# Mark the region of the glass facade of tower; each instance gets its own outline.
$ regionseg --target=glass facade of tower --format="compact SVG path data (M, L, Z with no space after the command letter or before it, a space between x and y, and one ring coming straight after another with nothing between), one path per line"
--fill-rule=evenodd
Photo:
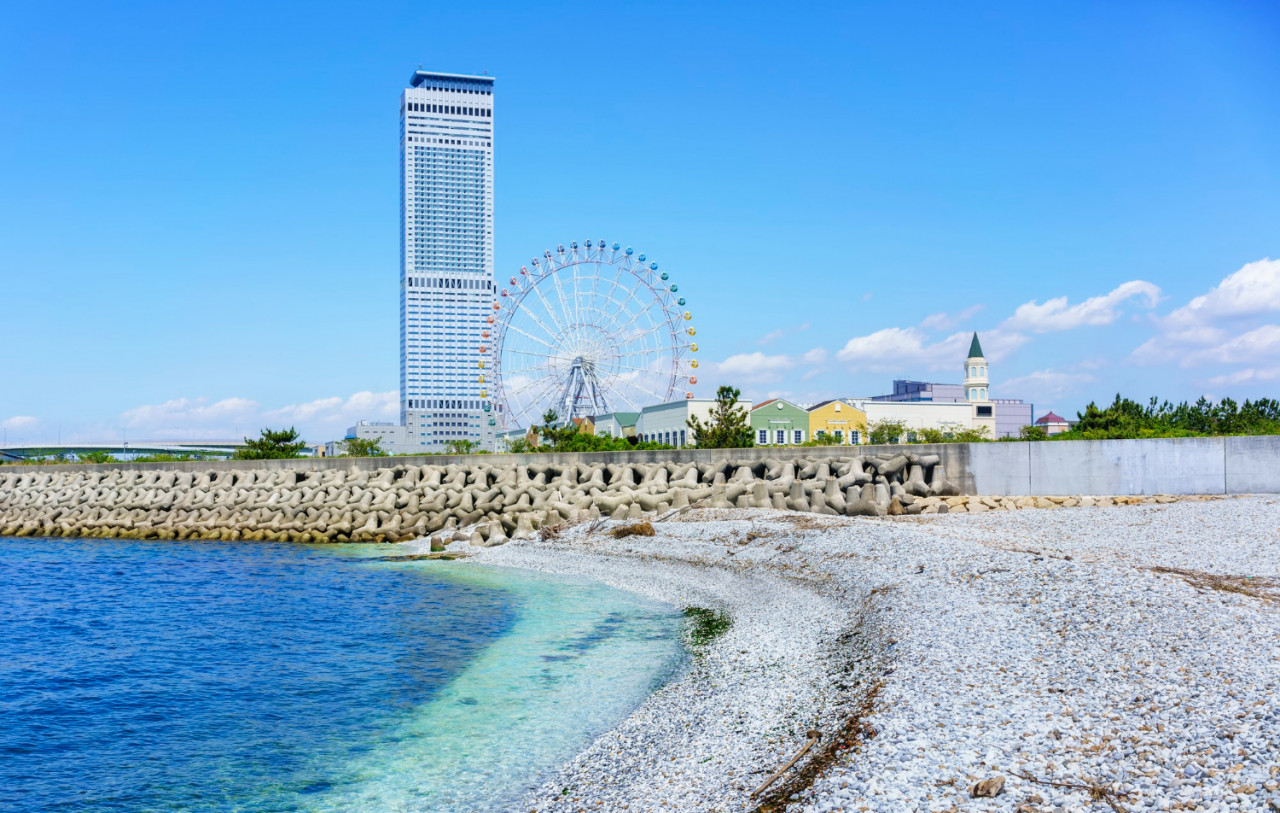
M452 441L469 440L491 450L499 421L487 393L492 307L494 300L493 132L494 110L493 78L416 71L400 98L401 183L400 384L403 442L396 444L396 451L440 452Z

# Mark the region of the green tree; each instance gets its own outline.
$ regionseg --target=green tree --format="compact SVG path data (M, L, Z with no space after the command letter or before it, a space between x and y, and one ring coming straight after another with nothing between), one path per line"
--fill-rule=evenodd
M188 453L184 452L175 454L167 453L159 453L148 455L140 455L132 459L131 462L140 463L165 462L179 462L198 461L210 459L210 456L197 452Z
M286 430L274 430L267 428L261 429L260 438L252 440L246 437L244 446L237 449L233 458L243 460L299 458L306 442L299 440L299 434L293 426Z
M1040 441L1048 439L1048 435L1047 430L1043 427L1032 425L1023 426L1019 431L1019 439L1027 441Z
M905 422L885 419L871 423L868 427L868 434L869 444L880 445L898 443L906 436L907 428Z
M983 442L992 440L989 426L978 426L980 427L958 430L952 433L947 442L962 443L968 443Z
M92 463L99 464L115 462L116 458L111 452L105 451L91 451L78 454L79 461L83 463Z
M721 385L717 391L716 404L712 409L708 422L704 424L697 416L691 417L686 423L691 432L693 445L699 448L745 448L753 446L752 433L749 425L747 409L737 405L741 390L727 385Z
M382 456L386 454L380 445L382 438L371 439L354 437L343 439L342 445L344 457L373 457Z
M953 433L939 429L933 428L923 428L915 430L916 443L936 444L955 442Z
M571 436L578 433L577 427L571 421L562 426L558 425L559 421L558 413L554 409L548 408L541 418L542 423L534 427L534 431L538 439L538 445L556 449L569 440Z
M837 445L841 445L841 440L831 433L823 432L815 435L812 439L802 444L802 446L811 447L820 447Z
M506 441L506 452L516 454L530 453L536 451L535 447L524 436Z
M570 422L564 425L558 425L558 414L550 409L541 417L541 424L532 428L538 439L538 447L531 447L523 438L510 441L507 450L513 453L525 453L542 450L565 452L626 451L634 449L669 449L673 447L653 442L636 443L633 439L592 434L582 432L577 424Z
M466 455L473 454L479 447L479 443L465 439L457 439L449 441L446 445L446 453L453 455Z

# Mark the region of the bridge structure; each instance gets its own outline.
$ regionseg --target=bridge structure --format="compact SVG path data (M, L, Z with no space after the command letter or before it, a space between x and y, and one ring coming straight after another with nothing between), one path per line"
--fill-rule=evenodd
M0 462L18 462L30 460L79 460L84 454L107 452L119 460L126 462L140 456L163 454L176 455L199 454L212 458L228 458L245 443L241 440L229 440L175 441L171 440L92 443L71 443L0 445Z

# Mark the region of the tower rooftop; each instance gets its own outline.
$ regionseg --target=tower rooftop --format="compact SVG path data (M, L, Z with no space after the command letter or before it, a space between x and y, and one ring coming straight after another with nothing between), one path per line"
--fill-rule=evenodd
M974 332L968 354L968 358L982 358L984 355L976 332Z
M410 87L418 87L424 82L433 79L458 80L469 81L492 84L495 77L447 73L418 69L412 75L410 81Z

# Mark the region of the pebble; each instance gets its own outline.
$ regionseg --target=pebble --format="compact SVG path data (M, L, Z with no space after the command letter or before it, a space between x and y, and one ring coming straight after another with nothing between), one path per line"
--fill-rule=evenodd
M702 509L655 525L655 537L614 539L584 524L549 539L519 540L499 548L475 548L469 561L581 575L681 606L712 607L731 614L734 624L629 717L528 794L526 810L751 810L750 790L800 749L810 728L832 735L873 696L861 724L874 733L835 757L809 787L785 786L787 810L820 813L854 811L1267 810L1280 791L1280 592L1266 588L1280 579L1280 499L1263 496L1209 501L883 518L798 515L759 509ZM1262 597L1218 589L1171 570L1253 577ZM1003 777L1003 792L994 797L970 797L975 782Z

